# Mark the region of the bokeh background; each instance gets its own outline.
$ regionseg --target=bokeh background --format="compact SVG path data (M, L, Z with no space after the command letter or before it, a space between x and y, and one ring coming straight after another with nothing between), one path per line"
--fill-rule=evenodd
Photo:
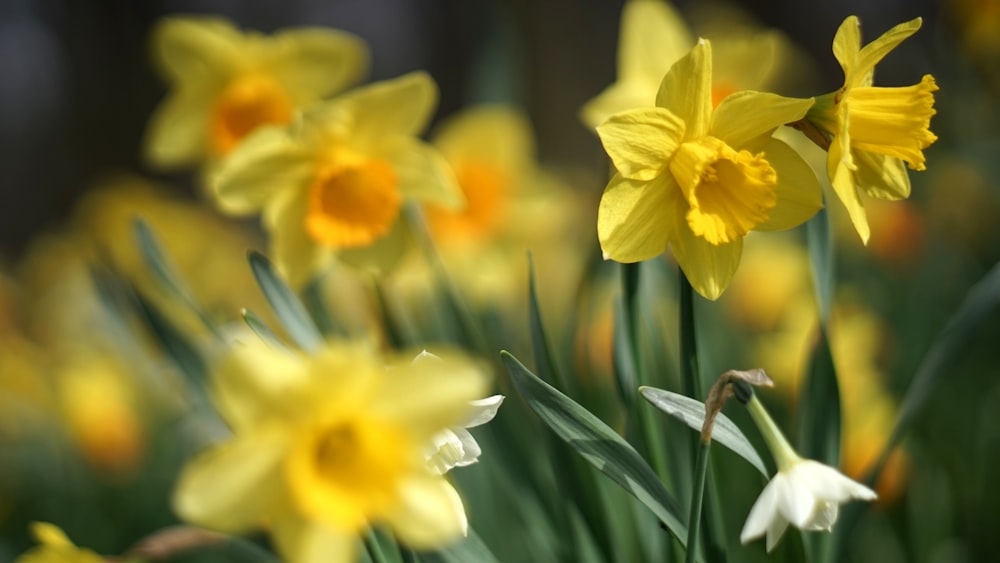
M75 295L50 300L37 297L52 286L38 248L52 256L48 234L81 219L84 197L125 172L169 185L173 206L199 202L198 176L193 173L161 174L140 161L145 123L166 90L149 60L148 31L165 14L222 14L240 26L268 32L286 26L321 25L353 32L368 42L372 52L371 80L388 79L419 68L429 71L441 88L437 121L475 102L509 103L524 109L535 126L539 159L593 210L606 180L608 162L596 138L579 120L580 107L614 80L620 0L315 0L259 1L2 0L0 6L0 265L4 269L3 331L27 325L33 345L5 346L0 365L6 404L43 395L33 375L48 338L68 339L94 328L82 312L74 323L49 326ZM870 207L874 236L866 249L845 225L838 202L830 204L837 240L839 334L831 335L851 420L875 421L849 428L844 462L862 467L876 451L926 351L970 287L1000 259L1000 119L1000 0L796 2L794 0L730 2L762 25L783 31L807 61L784 94L805 96L838 88L842 75L829 49L833 34L845 15L859 15L868 41L898 23L921 15L925 25L878 66L877 82L886 85L909 85L931 72L940 86L932 128L940 140L927 151L927 172L911 174L914 194L908 201ZM158 384L133 387L116 379L75 386L66 383L60 395L84 398L58 408L69 421L82 420L67 435L90 465L84 470L72 469L78 461L25 439L20 418L5 418L0 457L0 560L8 560L29 544L24 525L33 518L59 521L71 535L104 552L119 552L145 533L174 522L164 497L180 462L197 444L175 445L157 423L176 416L177 406L153 397ZM928 563L995 560L995 532L1000 529L1000 492L990 472L1000 465L1000 373L997 350L1000 317L989 315L929 402L881 491L884 498L848 556L852 561L919 561ZM702 340L707 374L759 363L794 387L815 315L798 232L755 254L749 252L731 291L704 316ZM218 253L191 257L191 268L219 265L215 284L225 285L231 263L243 261L243 248L262 244L253 222L222 226L210 216ZM588 350L575 354L576 367L599 375L609 319L598 312L568 340L590 338ZM244 287L216 306L231 313L261 297ZM695 26L712 11L702 1L675 2ZM40 490L15 469L26 459L52 471L35 474ZM193 248L203 245L205 237L185 238L181 229L161 235ZM792 394L774 399L780 418L793 419ZM596 253L596 232L588 228L583 254ZM93 229L121 218L95 215ZM103 374L130 371L93 366ZM592 214L577 221L593 226Z

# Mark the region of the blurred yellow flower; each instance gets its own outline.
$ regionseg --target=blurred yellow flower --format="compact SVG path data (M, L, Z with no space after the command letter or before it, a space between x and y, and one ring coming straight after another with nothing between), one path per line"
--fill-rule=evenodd
M919 29L923 20L919 18L897 25L862 49L860 35L860 23L857 17L849 16L841 25L834 38L833 51L844 72L844 85L836 91L817 98L806 119L830 138L827 170L835 192L846 208L854 226L863 242L868 243L870 231L860 194L882 199L896 200L909 197L911 184L903 161L913 170L925 170L924 150L938 138L929 130L931 116L935 115L933 94L938 88L932 75L924 75L919 83L905 87L873 87L874 66L901 42Z
M72 543L61 529L49 523L36 522L31 525L32 534L41 545L26 552L17 559L15 563L104 563L105 559L89 549L79 548Z
M617 171L602 196L598 216L598 233L605 257L621 262L635 262L655 257L670 246L674 257L699 294L713 300L722 295L739 263L744 235L753 230L781 230L800 225L822 207L820 187L810 168L791 148L770 136L778 126L802 119L813 102L746 90L729 96L713 109L711 72L712 62L710 42L701 39L690 53L673 65L665 76L657 96L657 107L636 109L615 114L597 128L599 136Z
M379 265L392 260L384 257L398 252L402 233L398 221L404 203L412 199L456 207L462 204L462 194L449 167L438 153L415 136L423 130L436 104L437 90L432 78L421 71L360 88L304 112L301 118L286 129L266 128L253 135L223 162L211 185L221 208L228 213L247 214L262 210L266 227L271 237L271 256L293 285L302 287L336 250L352 259Z
M254 32L242 33L225 20L217 17L188 16L166 18L154 29L152 40L157 66L171 87L171 92L151 117L145 142L146 159L159 167L179 167L223 156L260 125L289 123L297 109L356 83L366 71L368 63L367 47L360 39L349 33L321 28L288 29L268 37Z
M67 429L88 462L97 469L113 475L128 474L137 469L141 462L145 447L145 429L140 414L141 408L125 370L112 358L78 351L65 359L62 367L55 375L63 419Z
M428 466L424 452L439 430L461 423L469 414L469 402L486 394L486 377L471 360L441 355L442 362L412 362L410 358L392 358L388 365L360 344L328 343L314 356L276 350L257 343L233 351L212 380L214 402L235 435L197 457L183 471L174 498L175 509L187 521L225 532L241 533L263 526L268 527L283 558L294 563L354 561L357 535L374 523L386 524L401 541L416 549L432 549L457 539L465 533L467 524L462 501L452 485Z
M670 3L658 0L630 0L624 4L621 18L617 59L617 81L583 107L580 117L590 127L596 127L613 114L629 109L655 106L657 91L663 76L675 62L688 52L696 42L686 24ZM769 90L779 79L786 78L793 58L790 43L777 31L759 29L740 14L720 9L719 5L712 5L708 25L699 27L712 42L714 53L712 100L714 106L731 93L742 90Z

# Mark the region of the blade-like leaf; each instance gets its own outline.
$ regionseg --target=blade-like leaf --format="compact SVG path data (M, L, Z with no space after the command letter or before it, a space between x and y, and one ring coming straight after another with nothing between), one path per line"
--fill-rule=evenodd
M267 325L251 310L245 308L241 310L241 315L245 322L251 330L271 347L280 349L286 347Z
M265 256L255 251L251 251L248 255L250 266L261 290L270 304L292 340L299 346L307 351L314 351L322 344L322 337L302 303L291 289L275 272L271 263Z
M820 318L824 324L829 317L834 281L833 242L827 209L820 209L812 219L806 223L806 235L815 288L820 311Z
M504 351L501 356L509 374L518 391L532 409L555 433L595 467L636 498L659 518L679 543L684 544L687 532L675 500L659 481L655 473L632 446L594 415L540 379L521 364L516 358Z
M676 418L694 430L700 432L705 418L705 408L703 403L683 395L660 389L649 387L641 387L639 391L644 397L660 410ZM712 435L713 439L749 462L765 477L770 476L762 459L748 440L735 423L720 412L715 420Z
M808 371L800 390L798 416L798 452L809 458L818 460L834 467L839 465L841 421L842 417L840 395L836 372L825 328L821 325L816 343L813 349Z
M421 561L433 563L464 563L468 562L497 563L496 558L474 530L469 529L467 537L446 548L433 552L420 553L419 557Z
M133 228L143 260L160 286L194 313L205 327L216 336L220 336L214 322L196 300L164 253L155 235L144 220L137 218L133 222Z

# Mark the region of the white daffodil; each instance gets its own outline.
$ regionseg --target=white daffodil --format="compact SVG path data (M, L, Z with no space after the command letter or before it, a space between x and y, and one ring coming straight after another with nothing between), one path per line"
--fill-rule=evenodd
M752 418L758 426L777 463L779 471L766 486L751 509L741 533L740 540L744 544L766 534L766 548L769 553L777 543L790 523L801 530L817 531L821 530L830 531L838 516L839 505L853 499L871 501L878 497L873 490L847 477L834 468L816 461L802 458L797 454L778 429L757 398L753 395L747 405Z
M471 401L470 405L472 410L468 419L459 427L448 428L435 435L431 446L426 453L426 459L429 467L438 474L444 474L454 467L460 467L470 465L477 462L482 450L472 435L467 429L487 423L495 417L500 406L504 399L504 395L494 395L487 398Z
M489 422L495 417L504 399L504 395L495 395L482 399L469 401L469 413L461 425L446 428L437 433L432 439L425 452L425 457L428 467L437 474L442 475L454 467L466 466L477 462L482 451L475 439L467 429L479 426ZM437 356L424 350L413 359L414 364L428 361L441 361Z

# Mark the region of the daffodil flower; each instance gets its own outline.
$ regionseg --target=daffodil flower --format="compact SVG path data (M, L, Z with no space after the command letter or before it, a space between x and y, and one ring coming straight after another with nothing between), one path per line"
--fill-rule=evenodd
M873 87L874 66L888 53L921 27L921 18L897 25L862 49L859 18L850 15L841 25L834 38L833 51L844 72L845 78L843 86L835 92L818 97L806 120L830 137L827 170L835 192L847 209L852 222L863 242L868 243L870 231L860 194L882 199L896 200L908 197L910 193L910 181L903 163L913 170L925 170L924 150L938 138L929 130L931 117L935 114L933 94L938 88L932 75L924 75L919 83L905 87Z
M748 91L733 93L713 109L711 43L700 40L690 53L675 63L664 77L653 108L639 108L615 114L597 128L599 136L618 173L613 177L602 196L598 216L598 234L605 257L621 262L634 262L653 258L670 247L683 272L702 296L714 300L722 294L739 264L744 236L752 230L786 230L802 223L822 207L820 187L810 168L791 148L770 136L778 126L803 118L813 101L785 98L773 94Z
M689 52L695 41L683 19L669 2L657 0L628 0L622 9L617 52L617 80L583 107L580 118L590 127L596 127L613 114L633 108L654 106L660 82L673 63ZM734 27L730 24L716 37L709 33L715 52L713 71L713 100L715 105L730 94L740 90L766 90L779 77L788 75L788 41L777 31L756 29L745 25Z
M350 33L320 28L303 28L287 30L268 36L253 32L242 33L221 17L189 16L167 18L157 25L153 34L153 46L157 65L172 89L151 118L145 142L146 159L151 163L164 168L188 165L223 156L241 142L243 138L261 125L289 123L297 109L358 82L368 67L368 51L362 40Z
M386 362L360 344L328 343L312 357L258 343L234 350L212 379L213 401L234 435L196 457L183 470L173 501L178 514L187 521L222 532L241 533L267 527L283 559L295 563L355 561L358 534L374 524L386 525L401 542L415 549L435 549L464 536L468 526L462 502L453 485L426 465L425 450L437 432L467 419L470 401L485 394L486 376L471 360L447 356L432 364L399 358Z
M235 215L262 211L266 228L271 238L271 256L292 285L301 286L338 251L341 256L376 268L387 267L398 255L403 232L399 227L400 212L407 201L421 201L456 207L464 202L453 173L436 150L417 138L431 116L437 97L436 85L426 73L418 72L356 89L304 112L299 119L287 128L268 127L252 135L224 160L211 184L220 208Z
M454 467L467 466L477 462L482 451L475 439L467 429L488 423L495 417L504 399L503 395L494 395L486 398L471 401L469 414L461 423L442 430L435 435L425 452L425 457L430 468L438 474L445 474ZM439 357L424 350L414 358L413 363L445 366Z
M458 425L444 430L434 436L431 450L426 455L428 463L436 473L443 474L455 467L463 467L476 463L482 451L475 439L467 429L488 423L495 417L505 397L501 395L495 395L470 402L471 412L467 418Z
M105 559L93 551L75 546L68 538L62 530L50 523L36 522L31 525L32 534L40 544L17 558L16 563L104 563Z
M790 524L802 530L815 531L830 531L838 516L839 505L854 499L870 501L876 498L876 493L867 487L850 479L835 469L817 461L801 458L783 436L757 398L753 395L747 405L752 418L760 430L778 465L778 472L766 486L752 507L740 535L741 543L745 544L766 534L766 550L771 551Z

